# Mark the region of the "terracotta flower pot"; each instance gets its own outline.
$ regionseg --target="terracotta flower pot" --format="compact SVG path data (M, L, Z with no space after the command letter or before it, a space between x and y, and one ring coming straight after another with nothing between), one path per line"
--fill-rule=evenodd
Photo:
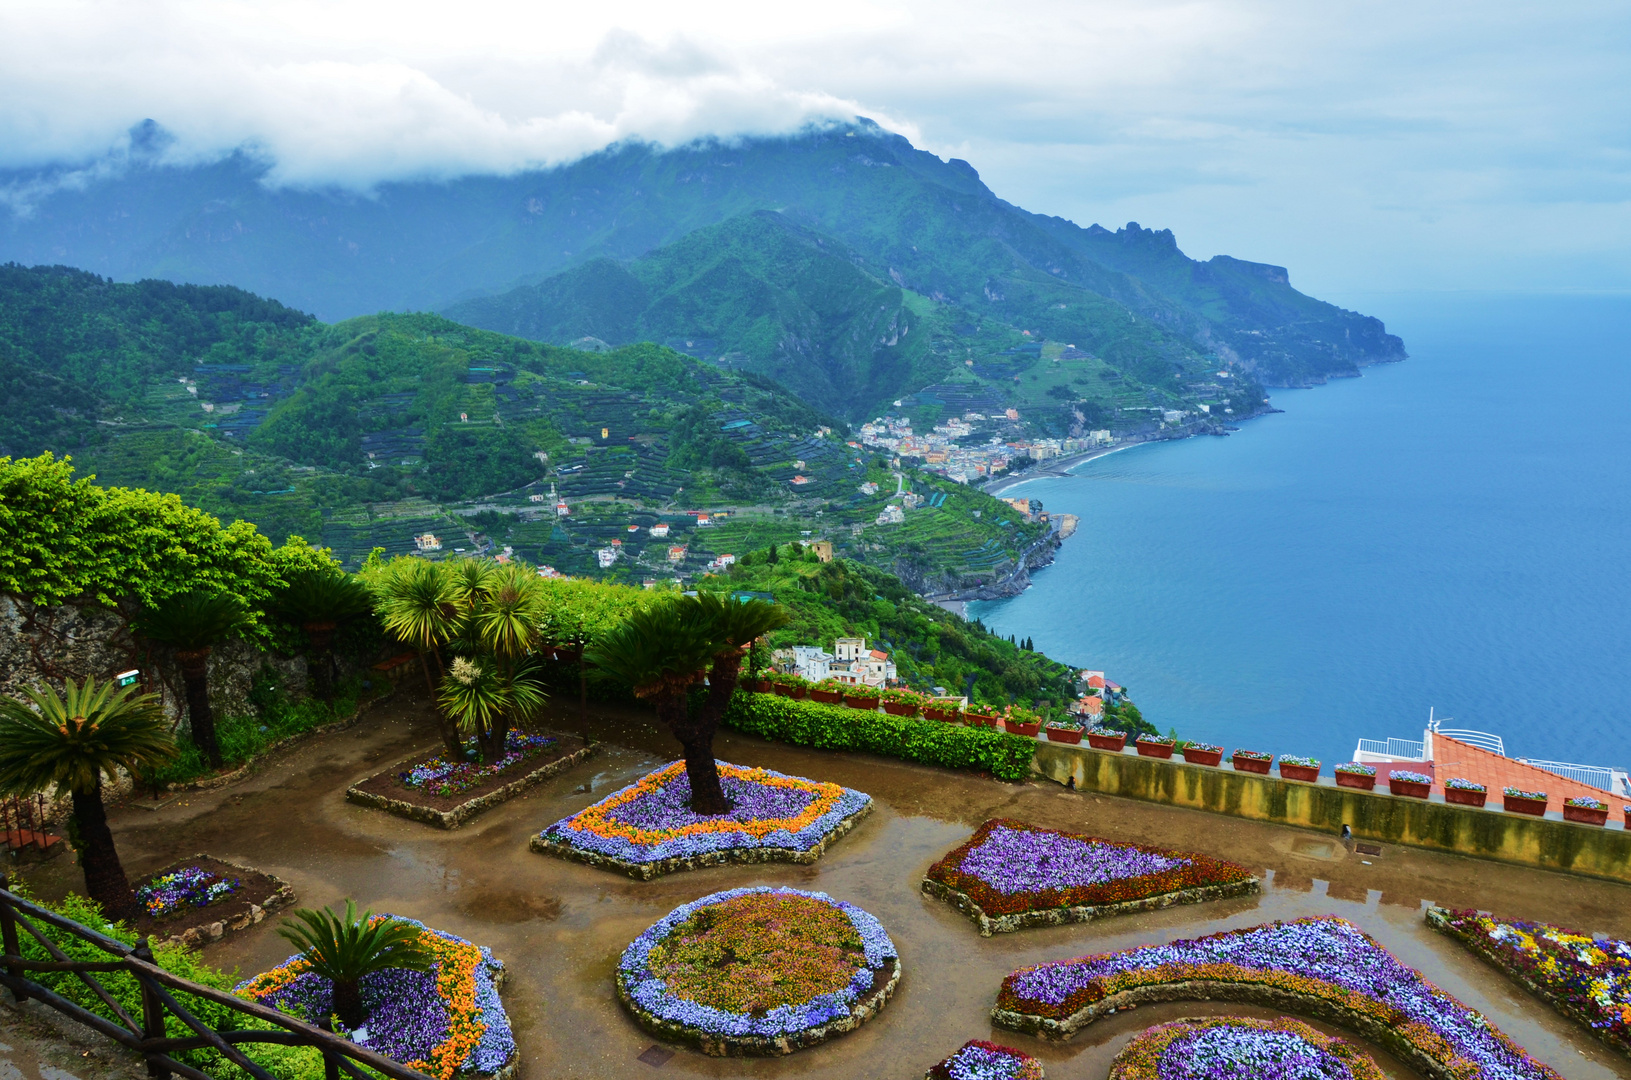
M879 698L875 696L854 695L847 692L844 696L844 704L851 708L869 711L876 711L879 703Z
M926 718L943 722L955 722L958 710L929 706L923 706L921 712Z
M1076 728L1058 728L1050 727L1046 729L1047 739L1052 742L1074 745L1080 744L1083 733L1082 729Z
M761 679L756 682L755 687L756 692L769 694L774 692L774 685L769 680Z
M918 712L919 708L918 704L907 702L883 701L884 712L893 716L915 716Z
M1376 776L1339 771L1334 772L1337 785L1339 786L1369 791L1374 790L1376 781ZM1284 775L1284 767L1281 774Z
M842 691L836 691L812 689L809 693L811 698L819 702L829 704L839 704L843 701L844 695Z
M1206 766L1218 766L1221 762L1222 750L1203 750L1186 747L1182 752L1184 760L1188 763Z
M1232 764L1237 771L1261 774L1269 774L1273 760L1247 757L1243 757L1238 754L1232 757Z
M1090 745L1097 749L1120 753L1124 748L1127 737L1125 733L1109 734L1089 733L1087 737Z
M1447 787L1444 792L1446 803L1483 807L1487 800L1488 792L1473 790Z
M773 686L773 691L777 696L792 697L796 696L796 688L792 685L781 683L775 683Z
M1171 759L1175 747L1171 744L1152 743L1140 741L1135 744L1139 756L1161 759Z
M1427 783L1389 778L1389 789L1391 794L1421 799L1428 799L1431 785Z
M1287 764L1282 763L1279 768L1282 779L1306 782L1317 782L1319 774L1319 767Z
M1040 722L1022 723L1005 719L1003 723L1004 728L1008 733L1028 737L1034 737L1040 732L1041 726Z
M1527 814L1534 816L1544 816L1547 805L1547 800L1521 798L1503 795L1503 809L1508 812Z
M1596 809L1585 807L1573 806L1565 803L1563 807L1564 820L1598 826L1606 826L1607 817L1609 812L1607 807Z

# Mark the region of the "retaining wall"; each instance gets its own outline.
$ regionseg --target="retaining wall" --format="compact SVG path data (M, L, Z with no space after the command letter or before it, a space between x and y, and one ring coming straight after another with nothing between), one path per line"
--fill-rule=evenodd
M1631 883L1631 831L1518 814L1335 786L1327 779L1317 784L1281 780L1278 776L1236 772L1228 765L1210 767L1055 743L1038 742L1033 769L1042 776L1077 789L1340 834L1343 824L1349 826L1355 839L1408 845ZM1495 792L1491 799L1498 807L1501 794Z

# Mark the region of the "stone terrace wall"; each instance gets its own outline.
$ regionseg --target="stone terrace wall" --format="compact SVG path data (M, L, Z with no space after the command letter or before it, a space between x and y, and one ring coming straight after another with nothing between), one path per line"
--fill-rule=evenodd
M1276 776L1237 772L1229 766L1210 767L1039 741L1033 767L1042 776L1081 790L1338 833L1347 824L1356 839L1397 843L1631 883L1631 833L1619 827L1599 827L1494 810L1320 784L1285 781ZM1493 792L1490 804L1500 806L1501 792Z

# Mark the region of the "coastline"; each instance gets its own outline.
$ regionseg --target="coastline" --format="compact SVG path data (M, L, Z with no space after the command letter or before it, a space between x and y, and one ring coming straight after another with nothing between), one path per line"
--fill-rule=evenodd
M1074 467L1089 461L1154 441L1166 440L1136 440L1107 447L1103 447L1077 454L1061 457L1052 461L1034 466L1020 473L998 478L980 487L985 493L996 496L1011 488L1033 480L1067 476Z

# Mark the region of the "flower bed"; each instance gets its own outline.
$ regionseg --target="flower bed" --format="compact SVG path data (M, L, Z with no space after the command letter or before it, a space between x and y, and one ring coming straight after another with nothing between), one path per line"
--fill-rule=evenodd
M1014 1049L983 1040L971 1040L957 1051L931 1068L925 1076L925 1080L1044 1080L1043 1064L1035 1058Z
M932 865L922 883L922 891L954 904L974 921L983 936L1037 926L1089 921L1100 917L1256 892L1259 881L1244 867L1203 855L1107 841L1095 837L1052 830L1009 819L992 819L982 824L971 839Z
M1474 911L1430 908L1427 917L1429 925L1453 937L1569 1017L1589 1027L1599 1038L1621 1051L1631 1053L1631 943L1614 939L1594 940L1592 936L1544 923L1502 920Z
M864 910L824 894L764 886L720 891L676 908L633 941L622 954L617 973L618 997L641 1024L661 1038L687 1043L715 1056L770 1056L790 1053L854 1029L881 1009L901 977L898 953L883 926Z
M1558 1073L1533 1059L1478 1013L1423 979L1356 927L1342 919L1328 916L1273 923L1198 938L1045 964L1015 972L1004 980L992 1016L998 1025L1061 1039L1110 1012L1144 1002L1209 999L1249 1002L1311 1015L1348 1027L1381 1044L1426 1075L1441 1078L1503 1077L1507 1080L1561 1080Z
M231 874L190 865L168 873L157 874L135 890L137 899L152 919L162 920L180 915L189 910L203 908L232 896L242 888L241 880Z
M506 754L491 766L475 761L455 762L443 755L407 760L349 787L346 794L348 800L443 828L456 828L484 810L516 796L529 787L569 769L595 752L581 738L559 734L531 734L511 731L506 737ZM474 740L466 744L474 755Z
M152 937L155 945L164 942L199 947L264 920L267 913L293 901L295 895L289 885L275 877L248 866L243 866L196 853L190 858L173 863L145 879L136 882L136 895L145 912L131 923L134 930Z
M1292 1017L1269 1020L1224 1016L1186 1018L1148 1028L1119 1053L1109 1070L1109 1080L1334 1080L1386 1080L1386 1075L1368 1054L1344 1041L1321 1033Z
M435 958L432 972L422 973L391 968L365 977L361 984L363 1003L369 1011L363 1045L441 1080L452 1080L453 1076L492 1075L513 1065L517 1049L498 991L504 967L489 950L411 919L402 919L421 930L419 942ZM235 991L246 998L316 1021L332 1012L332 983L309 970L307 962L297 954L278 967L239 984ZM397 916L379 915L376 920Z
M699 815L689 810L690 788L683 760L653 772L582 811L552 825L531 841L531 850L621 871L644 880L672 871L737 862L776 862L813 863L832 841L845 833L872 808L871 796L833 784L719 762L721 786L734 808L724 815Z

